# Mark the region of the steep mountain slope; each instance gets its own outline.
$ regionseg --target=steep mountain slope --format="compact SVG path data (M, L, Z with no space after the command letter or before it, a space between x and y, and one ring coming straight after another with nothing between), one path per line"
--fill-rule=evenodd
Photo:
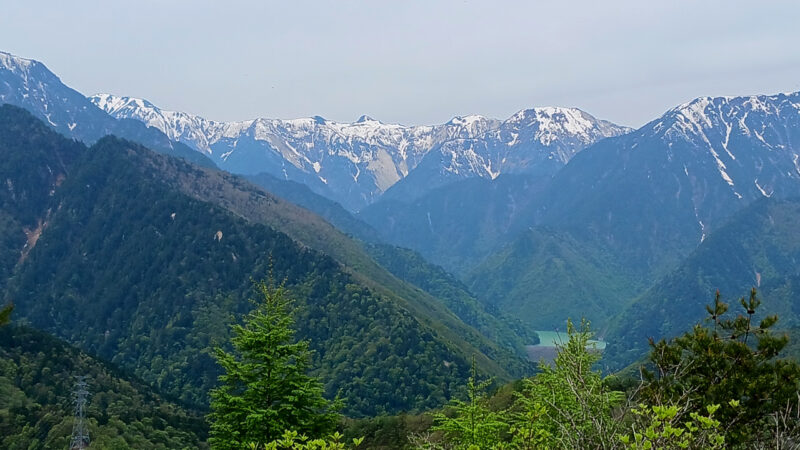
M25 111L4 104L0 109L0 155L4 156L0 169L0 179L3 183L0 199L0 226L4 231L0 236L0 279L6 280L12 273L14 268L27 254L36 243L51 212L48 208L57 187L63 182L74 162L84 152L84 147L79 143L67 140L55 133L49 132L41 122L32 119ZM31 161L36 161L35 166L29 166Z
M410 283L439 299L463 321L505 348L522 349L539 341L538 337L530 326L503 314L496 308L487 308L476 299L460 281L440 267L429 263L414 251L383 244L369 244L367 250L373 258L393 274L402 280Z
M368 255L394 276L421 289L443 303L450 310L464 322L473 327L505 348L513 349L521 356L526 345L537 342L538 338L530 328L510 318L502 316L496 309L487 310L466 288L461 282L441 268L429 263L417 252L381 243L377 232L368 225L356 218L336 203L311 191L305 186L295 182L278 179L267 174L260 174L247 178L268 191L318 214L341 230L364 242L363 248Z
M700 98L677 107L633 133L602 141L576 156L556 177L541 197L541 204L537 206L538 223L567 229L582 238L604 243L622 261L629 265L640 267L644 273L656 273L673 267L711 232L735 212L756 199L767 197L786 198L800 194L800 93L767 96Z
M762 303L761 314L780 314L780 328L797 327L800 322L800 232L796 229L800 217L800 200L788 200L762 199L737 214L726 224L708 236L692 255L675 270L664 277L626 308L619 317L608 338L609 342L606 351L607 364L616 369L635 360L647 351L647 337L661 338L678 335L707 316L704 307L713 301L715 291L719 290L734 312L738 310L737 298L748 294L751 287L758 287Z
M529 369L525 363L513 355L524 356L524 341L516 339L517 345L510 347L500 347L490 342L454 315L446 301L434 297L427 291L401 280L376 262L362 242L351 239L311 212L284 201L256 187L239 177L221 171L189 167L178 159L159 158L150 160L148 170L160 176L160 180L192 198L215 204L254 223L264 224L283 231L295 240L335 259L345 270L362 283L379 294L393 299L413 313L420 321L440 329L448 340L455 342L467 341L502 364L497 368L503 372L524 373ZM397 249L390 249L394 255L403 258ZM422 272L433 273L428 269L419 267ZM471 309L470 305L465 304L458 308Z
M98 360L65 343L46 334L29 328L8 326L0 329L0 431L0 446L7 449L44 449L68 447L73 424L72 394L76 375L88 376L90 396L86 412L88 429L92 448L143 449L205 448L206 423L203 416L195 412L190 412L154 393L147 384L122 372L112 365Z
M337 229L362 241L374 243L380 241L379 233L369 225L356 217L336 202L314 192L304 184L279 178L266 173L255 174L246 177L250 182L287 201L313 212L323 218Z
M512 237L529 228L517 215L527 211L527 206L536 200L538 194L546 185L549 178L539 178L526 175L502 175L493 180L482 178L470 178L435 189L415 200L408 202L384 199L364 209L358 216L377 230L385 241L420 252L425 258L460 276L467 274L490 254L508 242Z
M139 120L212 157L219 166L234 173L253 175L261 172L307 184L311 189L340 203L349 210L358 210L373 202L391 187L415 172L420 164L423 171L394 195L401 197L410 193L417 195L456 179L471 177L495 178L501 173L551 173L582 148L604 137L618 135L627 129L599 120L579 110L566 108L543 108L521 111L505 121L476 116L458 117L443 125L411 127L380 122L365 116L353 123L332 122L319 117L292 120L260 119L229 123L212 121L185 113L162 110L146 100L102 94L90 98L96 105L115 117Z
M311 338L316 351L315 364L331 395L338 391L348 398L348 413L361 415L434 406L449 396L451 383L459 383L467 376L469 355L476 354L481 371L508 380L509 370L525 371L524 364L459 320L440 301L392 276L364 254L362 248L308 211L289 205L239 178L153 153L126 141L104 138L66 167L66 177L43 205L31 203L29 215L43 217L40 237L24 259L18 259L13 277L4 284L4 300L15 300L19 313L34 325L49 330L89 350L135 371L137 375L185 401L202 403L207 389L215 383L216 367L208 354L210 346L226 341L230 312L246 312L250 278L264 278L271 269L276 280L284 280L303 307L298 321L301 336ZM4 105L0 110L30 124L25 130L34 130L11 139L20 142L53 133L21 110ZM33 157L7 173L14 185L40 171L42 161ZM282 225L307 247L263 224ZM4 189L2 204L18 204L21 198ZM324 245L342 263L313 249ZM7 253L24 251L24 241ZM503 366L484 355L493 352Z
M601 329L609 318L625 302L678 265L712 231L734 213L762 197L786 198L800 194L800 146L800 93L785 95L725 98L700 98L672 109L658 119L627 135L605 139L579 153L541 189L532 193L527 200L515 202L515 212L506 225L494 228L513 240L481 264L467 279L470 289L487 304L502 304L501 310L529 322L557 326L567 317L590 316ZM462 197L461 208L450 208L468 224L483 224L481 217L471 217L460 211L477 209L483 198L451 195L427 211L444 211L448 201ZM417 228L403 229L407 246L417 248L429 246L425 230L418 223ZM361 215L377 229L397 229L421 214L406 213L408 218L389 223L374 221L372 207ZM458 241L467 234L451 230L435 248L459 249ZM469 253L453 254L452 261ZM448 223L440 218L431 224ZM494 242L503 243L502 236Z
M594 329L603 336L610 320L642 288L627 268L614 260L603 248L594 247L585 242L578 242L569 234L545 228L534 228L525 232L511 244L491 256L468 275L467 282L471 291L486 304L491 305L497 310L518 318L536 330L551 330L564 327L567 318L577 322L584 318L589 319Z
M181 157L200 165L214 166L210 160L198 154L185 145L171 141L160 131L133 120L117 120L98 108L81 94L67 86L42 63L0 52L0 104L7 103L27 109L61 134L91 144L106 135L113 134L139 142L161 152Z

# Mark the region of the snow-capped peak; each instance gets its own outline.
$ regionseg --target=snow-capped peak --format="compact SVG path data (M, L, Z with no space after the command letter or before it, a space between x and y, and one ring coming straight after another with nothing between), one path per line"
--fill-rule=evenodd
M110 114L115 115L126 109L131 110L137 110L141 111L150 110L165 113L175 113L170 111L163 111L147 100L131 97L123 97L102 93L93 95L89 98L94 104Z
M4 52L0 52L0 68L5 69L17 74L20 74L29 72L32 66L37 63L36 61L20 57Z
M484 116L478 115L469 115L465 116L456 116L451 119L448 123L453 125L470 127L483 122L487 120Z
M637 134L645 138L657 138L667 144L666 156L670 160L681 159L686 176L702 171L702 167L696 166L697 161L703 161L706 166L715 168L720 180L726 184L731 195L738 199L748 199L749 195L770 196L775 192L787 191L788 180L800 179L799 151L793 143L800 129L800 93L729 97L700 97L672 108L659 118L644 126Z
M736 159L728 145L735 136L748 136L766 144L763 133L770 133L764 126L775 120L784 124L800 115L800 93L733 97L700 97L672 108L659 118L646 125L642 130L650 130L670 141L699 141L715 151L724 150L732 159ZM773 132L778 131L771 126Z
M522 110L516 113L503 123L503 128L513 130L518 133L530 133L543 145L547 146L559 141L576 140L584 144L589 144L605 137L615 136L629 132L631 129L600 120L577 108L551 107L538 107L536 108Z

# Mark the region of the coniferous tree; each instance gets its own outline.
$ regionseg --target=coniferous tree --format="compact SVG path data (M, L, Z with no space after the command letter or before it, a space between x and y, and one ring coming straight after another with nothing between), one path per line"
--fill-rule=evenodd
M754 287L748 299L741 298L739 302L745 312L731 319L724 317L729 305L722 301L718 291L712 305L707 306L709 326L696 325L692 331L670 341L651 342L652 349L650 357L654 371L643 370L646 380L640 396L644 402L654 405L682 405L684 413L703 412L710 405L721 405L716 417L721 421L727 444L737 445L759 439L758 433L772 428L771 416L785 410L797 411L800 382L800 367L795 361L778 357L789 341L786 335L775 335L770 332L778 319L774 315L755 320L761 302Z
M434 426L432 430L442 432L447 442L455 449L495 449L502 444L502 435L508 429L508 425L500 413L489 408L486 391L491 384L491 380L477 382L477 373L473 356L471 374L467 386L468 401L455 400L451 401L449 414L443 413L434 414Z
M7 325L10 321L10 319L11 313L13 309L13 304L9 304L0 309L0 326Z
M335 405L323 398L323 385L315 378L308 375L310 354L308 341L295 342L291 304L282 285L276 288L265 282L258 282L255 287L261 299L256 308L244 318L244 325L233 325L233 353L216 348L216 359L225 371L219 378L222 385L211 391L210 444L216 449L240 449L253 444L264 444L282 437L288 429L312 437L326 436L333 429L338 419Z

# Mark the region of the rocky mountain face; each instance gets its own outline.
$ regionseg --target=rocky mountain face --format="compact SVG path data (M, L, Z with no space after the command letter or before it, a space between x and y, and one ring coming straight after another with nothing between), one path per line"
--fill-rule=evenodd
M628 129L597 119L578 109L545 107L520 111L504 121L491 123L487 126L481 121L469 128L483 131L471 135L456 135L436 144L425 156L414 171L391 188L383 198L387 200L414 201L436 188L469 178L497 179L501 175L525 174L537 178L549 178L568 163L573 156L586 147L604 138L624 134ZM466 126L479 119L473 118L455 118L447 124Z
M563 226L586 237L603 241L622 258L643 268L657 270L674 264L699 244L711 230L754 200L765 197L786 198L800 194L800 93L769 96L702 98L680 105L632 133L600 142L574 158L553 180L543 193L536 211L529 214L535 223Z
M135 119L162 131L172 139L184 143L209 156L221 167L231 172L252 175L263 172L286 179L304 183L317 193L327 196L353 211L372 203L395 185L394 197L413 197L458 179L477 177L493 179L503 173L537 173L551 175L581 149L603 138L624 133L627 129L595 118L580 110L567 108L540 108L521 111L505 121L476 116L457 117L442 125L428 126L407 126L383 123L366 116L353 123L339 123L316 117L291 120L259 119L236 122L218 122L182 112L162 110L146 100L101 94L89 98L96 105L118 119Z

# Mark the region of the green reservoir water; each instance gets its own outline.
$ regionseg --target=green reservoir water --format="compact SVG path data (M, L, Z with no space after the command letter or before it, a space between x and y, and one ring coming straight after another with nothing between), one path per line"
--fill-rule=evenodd
M536 346L541 347L554 347L557 345L563 345L568 339L567 332L549 331L536 331L540 339L540 343ZM606 342L602 340L588 340L589 345L599 350L604 350L606 346Z

